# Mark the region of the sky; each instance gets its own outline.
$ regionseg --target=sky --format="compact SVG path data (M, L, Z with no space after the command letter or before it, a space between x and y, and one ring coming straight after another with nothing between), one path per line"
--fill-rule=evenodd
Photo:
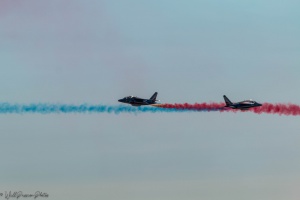
M251 98L260 102L300 104L299 80L300 68L300 24L299 1L259 0L236 1L232 0L171 1L115 0L51 0L46 1L32 0L0 0L0 62L1 76L0 80L1 102L18 103L37 103L96 104L119 105L118 99L130 95L148 98L156 91L162 103L222 102L225 93L233 102ZM298 199L300 178L300 126L298 117L248 113L189 112L185 113L91 114L0 114L0 156L2 160L0 167L0 191L47 192L50 199L69 199L148 200L152 199L177 200L182 199L267 200Z

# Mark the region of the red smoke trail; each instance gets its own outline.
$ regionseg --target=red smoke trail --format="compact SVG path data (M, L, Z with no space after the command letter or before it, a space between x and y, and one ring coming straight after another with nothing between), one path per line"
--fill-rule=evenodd
M277 103L279 104L264 103L263 106L250 109L248 110L250 111L259 114L265 113L270 114L288 115L292 115L295 116L300 115L300 106L295 104L287 104Z
M262 113L269 114L290 115L296 116L300 115L300 105L293 104L289 103L288 104L278 103L263 103L263 105L259 107L251 108L248 110L241 110L244 112L253 112L257 114L264 114ZM163 108L170 108L182 110L206 111L234 112L241 111L238 109L224 108L225 104L223 103L218 103L212 102L210 103L200 103L190 104L186 103L182 104L158 104L153 106L155 106Z
M174 103L176 104L157 104L153 106L155 106L163 108L170 108L182 110L187 110L204 111L208 111L223 110L223 108L225 105L225 103L216 103L212 102L210 103L200 103L190 104L186 103L180 104Z

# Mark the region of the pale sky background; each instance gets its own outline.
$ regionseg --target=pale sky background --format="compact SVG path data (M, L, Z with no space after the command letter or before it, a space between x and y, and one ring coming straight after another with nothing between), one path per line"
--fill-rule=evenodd
M111 0L0 0L0 62L1 76L0 80L1 102L20 103L85 103L118 105L117 99L130 95L149 98L156 90L162 103L172 103L222 101L222 95L226 94L233 102L251 98L260 102L288 102L300 104L300 55L300 2L295 0L280 1L276 0L195 0L183 1L161 0ZM246 113L188 113L102 114L52 114L48 115L32 114L0 114L0 157L2 161L0 167L0 192L21 190L26 193L33 193L38 190L49 193L49 199L62 200L68 199L147 200L221 200L297 200L300 195L300 128L299 117Z

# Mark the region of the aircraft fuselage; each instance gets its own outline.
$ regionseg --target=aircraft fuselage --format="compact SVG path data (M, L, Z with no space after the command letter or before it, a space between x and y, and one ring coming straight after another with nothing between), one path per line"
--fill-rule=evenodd
M228 107L234 109L248 110L250 108L262 106L262 104L258 103L255 101L251 100L247 100L235 103L232 103L225 95L223 96L226 104L225 108L226 107Z
M133 106L137 106L148 105L157 104L157 101L159 100L156 100L157 92L153 94L153 96L149 99L145 99L137 97L132 96L128 96L118 100L120 102L129 104Z

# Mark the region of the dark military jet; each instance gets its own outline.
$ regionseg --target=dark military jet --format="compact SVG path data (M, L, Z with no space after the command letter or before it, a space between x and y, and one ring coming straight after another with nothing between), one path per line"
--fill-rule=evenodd
M249 108L262 106L262 104L258 103L257 102L250 99L251 100L240 101L242 102L232 103L225 95L223 96L226 104L225 108L226 107L228 107L233 109L248 110Z
M136 106L147 105L157 104L156 102L160 100L156 100L157 94L159 93L155 92L151 97L150 99L144 99L137 97L132 96L128 96L118 100L119 102L131 104L132 106Z

